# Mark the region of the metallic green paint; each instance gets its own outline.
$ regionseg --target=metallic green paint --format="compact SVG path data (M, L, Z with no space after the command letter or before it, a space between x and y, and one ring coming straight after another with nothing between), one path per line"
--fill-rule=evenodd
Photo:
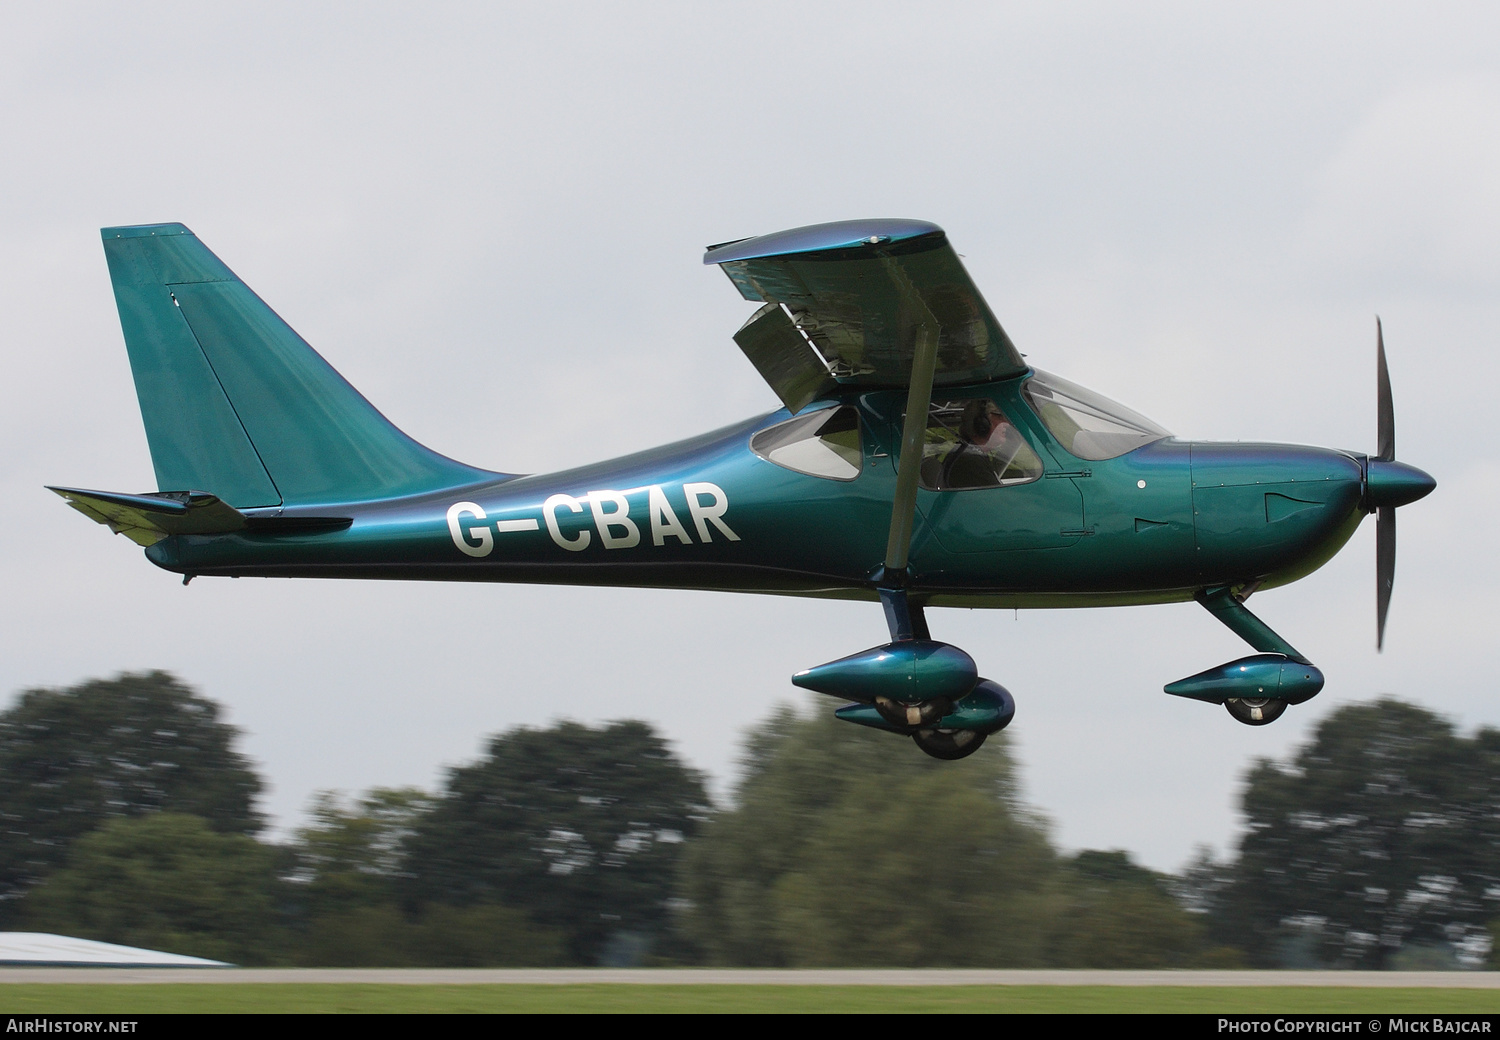
M497 476L440 456L409 438L381 415L182 224L135 227L101 231L159 482L163 490L208 490L236 508L326 504L394 497Z
M959 648L932 640L908 639L887 644L798 672L792 678L793 684L803 688L871 704L879 698L912 702L943 698L955 699L963 697L973 689L978 679L977 668L972 658Z
M952 731L975 731L988 734L1004 729L1013 719L1015 711L1014 700L1006 689L990 680L978 679L971 692L952 706L952 710L933 723L928 728ZM910 734L914 727L897 725L886 718L873 706L863 703L853 703L836 710L836 717L846 721L899 734Z
M1219 704L1230 698L1280 700L1293 704L1302 703L1317 694L1324 686L1324 677L1320 670L1306 661L1292 659L1282 654L1268 653L1250 656L1212 668L1167 685L1165 693Z
M1372 458L1367 462L1365 501L1367 510L1405 505L1420 499L1430 493L1436 485L1432 477L1419 469L1400 462Z
M1208 611L1253 648L1264 653L1276 654L1293 660L1305 662L1305 658L1294 648L1249 611L1230 588L1222 586L1203 590L1195 597Z
M1311 675L1289 678L1306 660L1243 606L1249 594L1310 574L1345 544L1366 512L1406 504L1433 490L1432 478L1405 464L1341 451L1290 445L1156 440L1114 458L1086 461L1067 452L1021 392L1030 375L937 227L905 220L806 227L710 250L746 294L775 304L741 346L793 408L844 404L859 411L863 457L857 478L831 480L772 463L749 450L751 436L792 416L787 408L654 450L558 473L518 476L469 467L431 452L398 431L181 224L104 229L105 248L161 492L133 497L60 489L82 512L148 542L147 559L184 576L344 577L689 588L884 601L893 643L804 672L797 681L820 676L856 700L926 701L934 712L986 687L963 650L930 641L924 607L1071 607L1199 601L1261 654L1209 670L1167 689L1201 699L1310 696ZM1042 475L1028 483L945 491L912 490L916 447L927 407L923 356L932 354L945 401L987 396L999 406L1041 461ZM1005 714L988 695L941 718L941 729L983 729ZM220 504L212 522L186 520L193 503L203 518L210 499Z

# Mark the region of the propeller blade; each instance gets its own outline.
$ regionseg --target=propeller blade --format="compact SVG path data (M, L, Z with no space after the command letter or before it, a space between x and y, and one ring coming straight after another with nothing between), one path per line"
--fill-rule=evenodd
M1396 558L1396 511L1394 506L1381 506L1378 511L1376 532L1377 550L1377 650L1383 649L1383 637L1393 584Z
M1392 461L1395 457L1395 437L1392 394L1383 341L1383 331L1380 319L1377 315L1377 384L1378 458L1383 461Z

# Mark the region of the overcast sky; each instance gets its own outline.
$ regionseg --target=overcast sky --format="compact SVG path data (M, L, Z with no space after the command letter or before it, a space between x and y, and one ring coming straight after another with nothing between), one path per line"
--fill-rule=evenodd
M443 454L513 473L560 468L688 436L778 406L729 337L752 309L701 256L703 244L825 221L880 215L942 224L1013 340L1037 364L1118 398L1184 437L1287 441L1375 449L1374 316L1383 316L1394 385L1399 457L1433 473L1438 492L1400 513L1400 557L1385 654L1374 652L1374 523L1319 573L1251 601L1257 613L1326 671L1326 691L1269 728L1240 727L1220 708L1166 697L1161 685L1249 651L1197 605L1061 612L932 611L934 634L966 648L1019 702L1011 733L1028 796L1065 847L1126 848L1154 868L1179 868L1202 842L1225 852L1237 835L1239 781L1256 755L1284 756L1336 707L1392 693L1472 726L1500 724L1494 669L1500 457L1494 438L1500 286L1500 17L1490 4L841 4L747 4L44 4L0 12L0 417L6 454L0 473L0 694L139 669L166 668L225 705L269 787L265 808L292 827L316 790L439 784L445 767L473 760L489 733L559 719L647 718L725 790L743 731L795 693L791 672L885 640L878 606L704 593L471 585L200 579L188 588L42 489L45 483L140 492L155 485L97 230L106 225L182 220L399 426ZM579 401L599 418L587 437L576 429Z

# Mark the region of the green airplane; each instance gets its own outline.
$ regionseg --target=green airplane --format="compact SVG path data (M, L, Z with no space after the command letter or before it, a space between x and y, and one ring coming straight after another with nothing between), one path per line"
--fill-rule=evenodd
M890 641L795 674L795 685L848 699L838 717L910 737L930 756L962 759L1012 720L1015 700L961 649L931 638L926 607L1063 608L1198 601L1256 652L1165 686L1166 693L1224 705L1237 721L1262 726L1322 689L1322 672L1244 606L1251 593L1295 581L1321 566L1347 542L1366 513L1377 512L1377 646L1382 642L1395 565L1395 509L1433 491L1432 477L1394 459L1394 419L1382 337L1377 324L1379 446L1376 455L1283 444L1180 441L1143 416L1076 384L1029 366L993 315L939 226L890 218L824 224L710 246L703 262L720 266L755 311L733 338L786 407L679 443L555 474L517 475L479 469L434 453L396 429L182 224L104 228L102 236L159 489L138 495L52 487L76 509L143 546L151 563L184 576L262 576L513 582L707 589L881 602Z

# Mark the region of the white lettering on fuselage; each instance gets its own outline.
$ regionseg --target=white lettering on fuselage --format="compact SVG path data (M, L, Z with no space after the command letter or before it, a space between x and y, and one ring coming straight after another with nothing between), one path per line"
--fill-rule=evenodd
M589 545L591 537L589 531L582 531L574 539L568 539L563 536L558 520L557 511L560 507L566 507L575 513L583 512L583 505L577 499L565 494L554 494L543 503L543 515L549 532L555 544L572 551L581 551Z
M600 539L606 549L633 548L640 543L640 530L629 517L630 504L623 493L608 490L592 491L587 496ZM609 503L615 507L608 511L603 507ZM617 529L623 533L617 535L610 533Z
M738 542L739 538L721 519L728 508L728 500L722 489L711 483L685 483L683 490L700 539L704 542L713 541L707 527L710 523L730 540ZM711 504L705 506L701 501L701 496L710 496L712 500Z
M487 519L485 511L477 504L470 502L461 502L453 505L447 510L447 522L454 544L463 552L470 556L479 557L487 556L493 549L493 539L488 524L472 526L466 532L461 523L461 516L468 514L479 520ZM470 541L470 536L476 540Z
M540 522L536 517L515 517L490 521L484 509L474 502L457 502L447 510L447 524L454 544L464 554L478 558L492 554L497 534L538 530L544 525L554 544L573 553L589 549L597 532L598 542L606 550L638 548L642 540L641 526L631 516L630 496L645 491L652 546L662 547L669 538L688 546L696 543L660 484L623 490L602 489L590 491L580 497L558 493L542 502ZM710 482L692 482L681 485L682 497L701 544L714 542L714 531L731 542L741 539L725 522L730 500L722 488ZM594 530L574 528L571 534L564 533L562 518L589 512Z

